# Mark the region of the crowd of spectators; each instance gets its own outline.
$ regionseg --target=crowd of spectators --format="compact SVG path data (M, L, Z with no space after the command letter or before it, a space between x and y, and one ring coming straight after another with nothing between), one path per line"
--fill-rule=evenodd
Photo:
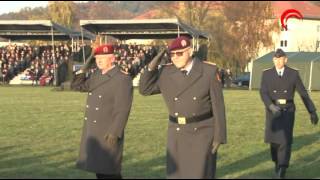
M2 83L7 84L16 76L22 73L21 80L32 80L33 84L48 85L53 84L54 66L54 57L56 61L56 68L63 66L68 63L71 53L71 48L66 44L59 43L61 44L56 45L53 52L52 46L48 45L32 46L26 44L22 45L11 44L7 46L0 48L0 79Z
M57 77L58 79L57 84L58 86L67 79L68 64L71 54L71 48L69 45L61 43L55 46L54 52L51 45L46 45L32 46L25 44L21 45L13 44L4 47L0 47L0 79L2 83L7 84L15 77L21 73L20 80L31 80L33 85L39 85L44 86L53 84L54 76L54 70L56 68L58 73ZM118 43L114 45L114 49L116 60L115 65L119 66L124 71L132 76L133 78L138 75L141 71L157 53L160 47L148 45L128 44ZM169 62L168 52L164 56L162 59L162 64ZM56 67L54 68L54 57L56 61ZM90 72L94 72L96 68L92 68Z
M159 51L160 47L159 46L145 45L138 44L132 43L126 44L118 43L114 45L114 52L116 60L115 63L116 66L120 67L121 70L127 73L133 78L137 76L152 59L155 55L156 56ZM169 62L168 53L164 53L166 54L163 56L161 64L164 64ZM97 67L95 67L91 69L91 73L95 71Z

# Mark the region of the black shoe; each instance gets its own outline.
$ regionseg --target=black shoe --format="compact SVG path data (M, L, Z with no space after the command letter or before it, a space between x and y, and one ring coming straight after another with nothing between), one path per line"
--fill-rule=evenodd
M278 176L278 178L283 179L285 179L286 169L287 168L281 167L280 167L277 174Z
M280 167L279 167L277 163L275 163L275 174L277 175Z

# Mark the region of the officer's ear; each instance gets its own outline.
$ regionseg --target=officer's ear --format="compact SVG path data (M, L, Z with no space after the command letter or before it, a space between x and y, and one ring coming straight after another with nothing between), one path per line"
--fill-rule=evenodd
M286 64L288 60L287 56L286 58L285 56L284 63Z

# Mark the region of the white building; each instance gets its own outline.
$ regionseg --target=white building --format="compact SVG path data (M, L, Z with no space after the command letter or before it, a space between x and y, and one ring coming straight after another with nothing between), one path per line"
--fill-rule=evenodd
M281 29L280 33L273 33L273 46L269 48L263 48L258 54L258 58L278 48L280 48L287 52L297 52L301 51L310 52L320 52L320 7L315 5L311 2L305 1L273 1L272 4L274 10L275 18L279 20L279 25ZM288 9L295 9L299 11L303 15L303 19L301 20L294 18L289 18L287 22L287 30L281 28L280 18L282 13Z

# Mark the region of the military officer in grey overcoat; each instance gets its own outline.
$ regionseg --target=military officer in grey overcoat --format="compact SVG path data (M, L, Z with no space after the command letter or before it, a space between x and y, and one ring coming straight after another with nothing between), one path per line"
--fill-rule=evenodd
M121 178L121 166L124 141L124 131L126 126L132 103L133 95L132 79L129 75L123 72L117 67L113 65L115 58L113 54L113 45L103 45L95 49L94 54L98 70L89 77L91 78L86 78L86 73L92 63L88 62L81 70L77 72L71 84L72 89L84 92L88 92L87 102L85 108L85 112L84 123L81 141L80 154L77 163L77 167L84 170L96 173L97 178L106 178L117 179Z
M303 100L305 106L310 114L310 117L312 124L317 124L318 120L316 109L303 84L298 71L287 66L286 67L287 57L284 51L280 49L277 49L273 58L274 67L264 71L262 77L260 93L262 100L266 107L265 140L266 143L270 143L271 157L275 164L275 171L278 178L285 178L286 170L288 168L291 154L291 147L293 140L293 132L295 117L295 111L296 109L294 101L294 96L296 89Z
M164 65L158 69L160 60L165 51L163 50L148 64L148 68L141 76L139 86L140 93L143 95L152 95L161 93L167 106L169 112L169 116L167 140L167 178L215 178L217 152L219 145L226 143L226 124L224 100L221 84L218 78L218 73L216 65L206 62L202 62L197 59L192 57L192 50L190 41L187 37L181 36L174 40L169 48L171 59L173 63Z

